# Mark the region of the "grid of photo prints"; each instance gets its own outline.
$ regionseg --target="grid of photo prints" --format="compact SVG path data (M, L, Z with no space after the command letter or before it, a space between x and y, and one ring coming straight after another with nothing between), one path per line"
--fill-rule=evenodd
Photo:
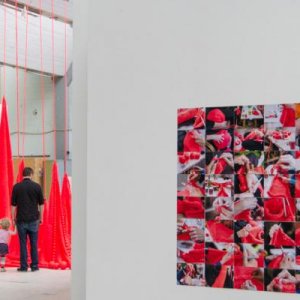
M300 104L259 105L178 109L177 182L177 284L181 285L277 292L286 293L300 293Z

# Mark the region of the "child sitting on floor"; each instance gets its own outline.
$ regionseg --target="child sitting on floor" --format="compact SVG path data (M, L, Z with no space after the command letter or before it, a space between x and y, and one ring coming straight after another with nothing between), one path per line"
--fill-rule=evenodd
M16 225L14 231L10 231L9 229L11 224L9 219L8 218L4 218L0 220L0 254L1 262L0 260L1 268L1 272L5 272L5 266L6 256L8 253L8 245L10 238L10 236L16 234L17 230L16 229Z

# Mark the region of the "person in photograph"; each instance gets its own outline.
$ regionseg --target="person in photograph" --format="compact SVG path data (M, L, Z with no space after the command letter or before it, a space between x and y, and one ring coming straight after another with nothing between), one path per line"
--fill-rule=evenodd
M270 249L270 253L265 257L266 263L267 268L272 269L296 269L295 252L295 248L284 248L286 249L280 248L282 249Z
M284 198L289 199L294 197L295 193L295 176L288 174L279 174L279 173L275 175L268 175L264 176L264 198Z
M178 262L193 263L204 263L204 243L199 242L199 243L191 241L177 241L177 256Z
M275 151L271 151L273 152L268 152L265 159L265 172L266 174L275 175L279 173L280 174L291 174L295 173L296 162L293 151L285 151L281 152Z
M233 138L233 131L230 129L211 130L207 129L206 132L206 148L208 152L219 152L221 151L232 152Z
M233 127L235 118L234 107L222 107L218 108L207 108L206 113L206 127L210 129L224 129L228 128Z
M20 243L20 268L18 268L18 272L27 272L28 267L27 256L27 242L29 237L31 252L31 262L30 266L32 271L39 271L38 248L38 235L39 227L43 222L43 213L44 199L42 190L40 185L36 183L32 180L33 176L33 168L25 167L23 171L23 181L14 185L12 193L12 198L11 202L12 208L12 215L13 225L17 227Z
M230 197L232 196L233 182L233 175L209 175L207 176L206 177L206 183L205 187L206 191L206 196L211 197Z
M265 230L266 232L265 237L265 241L266 245L272 246L276 248L285 247L295 247L296 243L295 242L295 227L293 222L287 222L277 223L269 222L265 222Z
M232 220L234 215L233 202L231 198L218 197L216 198L208 198L207 201L210 201L209 206L206 210L206 215L207 219L224 220Z
M235 252L234 244L220 243L208 243L206 244L205 253L205 260L206 264L215 265L213 266L230 265L228 266L233 265Z
M198 286L204 286L206 285L204 277L204 267L203 265L193 264L179 263L181 264L177 264L177 284L181 285Z
M178 110L177 116L178 128L191 130L192 129L201 129L205 127L205 109L203 108L182 108Z
M210 265L206 265L205 268L205 277L207 285L211 287L218 288L233 288L233 268L230 266L222 265L218 266Z
M250 222L241 220L239 221L235 221L234 224L234 239L235 243L247 243L260 245L258 244L264 244L264 223L262 222L258 222L254 221Z
M192 241L200 243L204 241L204 228L203 221L198 219L185 219L178 215L177 220L177 240L192 240Z
M264 149L264 129L262 128L257 128L253 129L247 129L235 130L234 135L234 152L242 152L247 150L252 151L258 150L259 151L263 151Z
M177 194L180 198L180 196L185 197L202 197L205 195L204 182L205 177L200 167L192 167L191 169L187 171L187 177L186 182L182 182L183 187Z
M264 112L265 123L271 123L278 127L294 127L295 125L296 112L295 111L295 104L279 104L275 105L265 105Z
M238 289L257 291L263 291L264 289L264 276L263 269L259 268L239 267L235 267L234 274L234 287Z
M267 284L266 289L268 291L278 292L289 293L295 293L296 291L296 284L297 282L294 271L284 269L282 270L277 270L273 271L273 275L271 279L270 283Z
M245 152L241 152L235 153L234 160L235 172L239 174L240 173L247 173L262 174L264 173L264 169L263 165L264 163L264 152L260 151L247 151Z
M239 173L234 176L234 184L235 192L234 190L235 197L244 198L249 197L262 198L264 194L264 186L263 188L264 179L262 175L251 173Z
M246 106L238 106L235 111L236 115L236 123L238 127L242 127L257 128L263 125L264 121L264 115L263 117L264 111L264 106L262 105L248 105Z
M235 197L234 206L234 219L237 220L244 220L249 222L254 220L255 221L262 221L264 218L264 204L262 199L261 198L251 197L251 194L250 197Z
M207 165L206 170L206 174L232 174L233 172L234 167L233 158L233 153L229 152L208 152L206 155L206 163Z
M267 126L266 124L265 144L264 149L266 152L273 151L294 151L295 149L296 141L295 132L296 134L295 127L281 128L280 128L272 126L272 124L268 124Z
M208 242L223 243L233 243L234 238L233 221L229 220L207 220L206 223L206 236L205 240Z

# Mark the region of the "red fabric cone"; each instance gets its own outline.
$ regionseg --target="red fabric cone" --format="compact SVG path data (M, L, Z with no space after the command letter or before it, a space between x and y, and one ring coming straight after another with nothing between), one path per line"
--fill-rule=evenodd
M23 158L19 164L18 172L16 180L17 183L21 182L23 179L23 171L25 167L25 164Z
M49 264L48 267L54 269L63 269L70 268L71 264L69 247L67 237L65 222L65 214L62 203L61 198L59 182L57 163L54 162L52 170L52 182L50 191L49 202L49 207L46 226L48 233L48 241L44 244L42 246L45 252L45 256L46 260Z
M67 237L68 239L69 255L71 258L71 241L72 215L72 196L71 187L68 175L69 174L65 173L63 179L61 197L63 207L65 212L66 228Z
M10 201L13 184L14 177L13 172L13 164L11 146L10 139L10 135L7 111L6 101L3 96L2 105L1 115L0 132L0 139L1 143L0 150L0 193L1 197L0 206L0 218L6 217L10 218L11 214L10 207Z

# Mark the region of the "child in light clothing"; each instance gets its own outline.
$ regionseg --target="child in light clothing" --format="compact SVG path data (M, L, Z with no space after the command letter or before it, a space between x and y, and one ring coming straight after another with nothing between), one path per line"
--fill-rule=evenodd
M1 258L0 262L1 268L1 272L5 272L6 271L5 268L6 256L8 253L8 245L11 235L17 234L16 225L14 231L10 231L9 229L11 224L9 219L7 218L5 218L0 220L0 258Z

